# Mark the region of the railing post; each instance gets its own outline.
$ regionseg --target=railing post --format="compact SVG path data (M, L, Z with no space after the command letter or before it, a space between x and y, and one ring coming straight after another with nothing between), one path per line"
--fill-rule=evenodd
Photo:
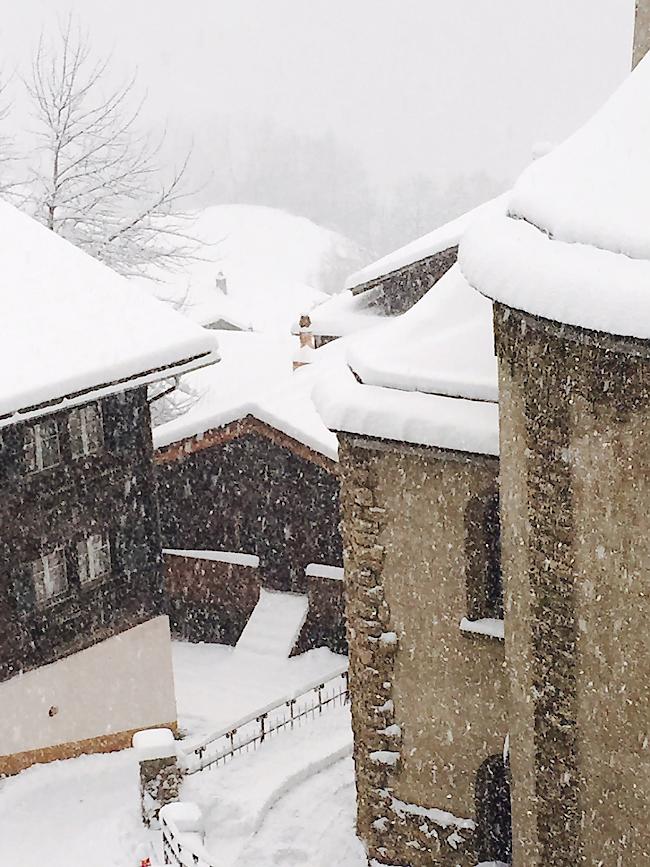
M319 714L322 714L322 691L324 687L324 684L320 684L317 689L318 695L318 700Z
M138 756L139 766L141 805L142 820L146 827L157 826L159 810L164 805L177 800L182 771L178 768L176 745L171 729L151 729L138 732L133 736L133 746Z
M290 726L292 730L294 726L294 707L296 700L297 699L293 698L288 701L290 712Z
M262 743L265 739L266 734L265 729L265 721L268 714L262 714L258 719L260 723L260 743Z

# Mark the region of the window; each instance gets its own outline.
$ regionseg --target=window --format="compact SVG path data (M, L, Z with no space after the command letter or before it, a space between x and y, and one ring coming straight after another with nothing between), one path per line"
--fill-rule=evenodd
M499 498L497 493L476 495L469 500L465 515L465 550L467 563L466 572L468 607L468 616L470 620L491 619L503 619L503 593L500 556L500 533Z
M103 448L104 439L101 412L98 404L90 404L71 411L68 420L72 457L77 458L99 452Z
M38 559L32 562L31 566L35 592L35 596L37 604L43 604L65 593L68 587L65 554L63 547L57 547L52 551L43 555Z
M512 848L511 796L510 792L509 769L502 756L496 755L488 758L478 770L475 786L476 829L475 838L478 859L482 862L501 863L507 864L511 862Z
M60 463L61 459L59 441L58 420L50 419L38 423L26 429L23 447L26 467L29 472L37 472L54 466Z
M111 555L109 538L107 533L90 535L77 543L80 582L84 585L108 577L111 572Z

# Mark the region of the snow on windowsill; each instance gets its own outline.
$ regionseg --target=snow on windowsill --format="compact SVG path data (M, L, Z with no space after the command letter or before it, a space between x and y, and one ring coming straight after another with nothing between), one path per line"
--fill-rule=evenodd
M305 575L308 577L314 577L344 581L344 568L325 564L309 563L305 569Z
M218 562L223 562L255 568L259 568L259 556L237 552L212 551L204 550L163 549L162 553L166 555L207 560Z
M504 620L493 618L487 618L476 620L471 620L467 618L463 618L460 623L460 628L462 632L479 635L504 640Z

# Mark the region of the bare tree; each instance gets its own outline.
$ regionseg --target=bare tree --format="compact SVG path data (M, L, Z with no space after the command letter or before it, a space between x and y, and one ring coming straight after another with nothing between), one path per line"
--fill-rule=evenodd
M30 172L29 183L32 212L43 224L126 276L143 275L155 268L165 270L182 266L194 252L196 242L183 231L183 214L178 211L190 154L164 181L159 162L164 137L156 142L138 131L142 102L134 104L135 77L114 90L109 87L109 59L93 61L87 37L69 19L55 43L47 43L41 38L26 88L32 100L37 127L37 161Z
M9 80L0 73L0 195L10 198L15 191L18 183L16 172L17 154L12 136L7 131L7 122L11 109L8 91Z

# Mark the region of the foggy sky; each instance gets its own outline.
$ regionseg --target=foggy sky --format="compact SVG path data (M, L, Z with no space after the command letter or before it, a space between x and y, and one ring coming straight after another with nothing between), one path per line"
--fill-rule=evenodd
M148 93L147 113L153 124L166 125L173 136L193 136L204 159L208 158L213 131L227 116L272 117L280 125L310 133L332 132L354 147L377 184L418 170L439 176L482 170L496 176L513 177L529 159L532 145L541 140L559 141L582 123L620 82L630 67L634 0L105 0L85 0L72 5L64 0L4 0L0 25L2 68L24 72L41 29L53 28L56 18L75 10L99 52L113 51L114 69L127 73L137 66L139 83Z

